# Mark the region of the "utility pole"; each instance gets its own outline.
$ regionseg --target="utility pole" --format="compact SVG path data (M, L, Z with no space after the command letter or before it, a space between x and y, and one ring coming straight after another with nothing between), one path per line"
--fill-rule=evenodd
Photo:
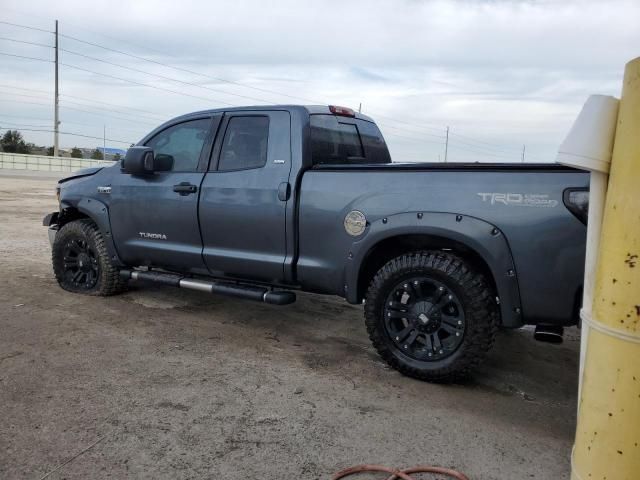
M361 113L362 104L360 101L358 112Z
M106 125L103 125L103 160L106 160Z
M448 151L449 132L449 126L447 126L446 129L446 138L445 147L444 162L447 163Z
M57 157L59 154L59 84L59 57L58 50L59 52L58 43L58 19L55 22L55 81L54 104L54 148L53 155Z
M527 146L523 145L522 154L522 160L521 158L522 163L524 163L525 155L525 151L526 147Z

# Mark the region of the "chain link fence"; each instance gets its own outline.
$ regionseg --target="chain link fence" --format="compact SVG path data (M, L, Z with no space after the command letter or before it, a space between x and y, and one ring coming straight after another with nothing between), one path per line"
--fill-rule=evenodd
M106 166L113 165L113 161L74 158L19 154L0 152L0 169L27 170L33 171L70 172L78 170L82 168L97 166Z

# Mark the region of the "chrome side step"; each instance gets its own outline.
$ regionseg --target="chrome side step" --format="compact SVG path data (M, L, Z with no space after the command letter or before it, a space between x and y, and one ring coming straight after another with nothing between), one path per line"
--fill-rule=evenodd
M277 305L287 305L295 302L296 296L294 292L282 290L272 290L264 286L237 284L237 283L218 281L210 281L188 278L176 274L153 271L121 270L119 275L123 278L129 280L142 280L155 282L182 288L237 297Z

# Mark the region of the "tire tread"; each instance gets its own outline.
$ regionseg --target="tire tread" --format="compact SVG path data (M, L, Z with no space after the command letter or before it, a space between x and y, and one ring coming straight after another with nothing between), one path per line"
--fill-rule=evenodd
M449 252L424 250L404 254L389 261L378 271L370 283L366 296L365 307L365 323L370 340L380 356L393 368L410 377L435 382L448 382L460 380L468 376L471 372L484 358L493 345L498 327L498 312L493 293L485 276L471 267L461 257ZM380 298L384 302L389 289L400 276L424 272L425 269L437 271L445 275L461 289L469 300L465 307L467 318L471 317L465 337L464 348L454 362L441 368L416 368L396 356L385 338L386 334L380 324ZM432 365L437 362L424 362Z

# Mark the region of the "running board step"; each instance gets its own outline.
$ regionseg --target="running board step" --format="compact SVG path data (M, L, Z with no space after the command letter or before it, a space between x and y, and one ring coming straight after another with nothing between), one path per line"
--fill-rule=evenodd
M281 290L271 290L267 287L251 285L245 285L228 282L198 280L174 274L151 271L121 270L119 275L123 278L129 280L144 280L189 289L232 296L277 305L287 305L295 302L296 296L294 292Z

